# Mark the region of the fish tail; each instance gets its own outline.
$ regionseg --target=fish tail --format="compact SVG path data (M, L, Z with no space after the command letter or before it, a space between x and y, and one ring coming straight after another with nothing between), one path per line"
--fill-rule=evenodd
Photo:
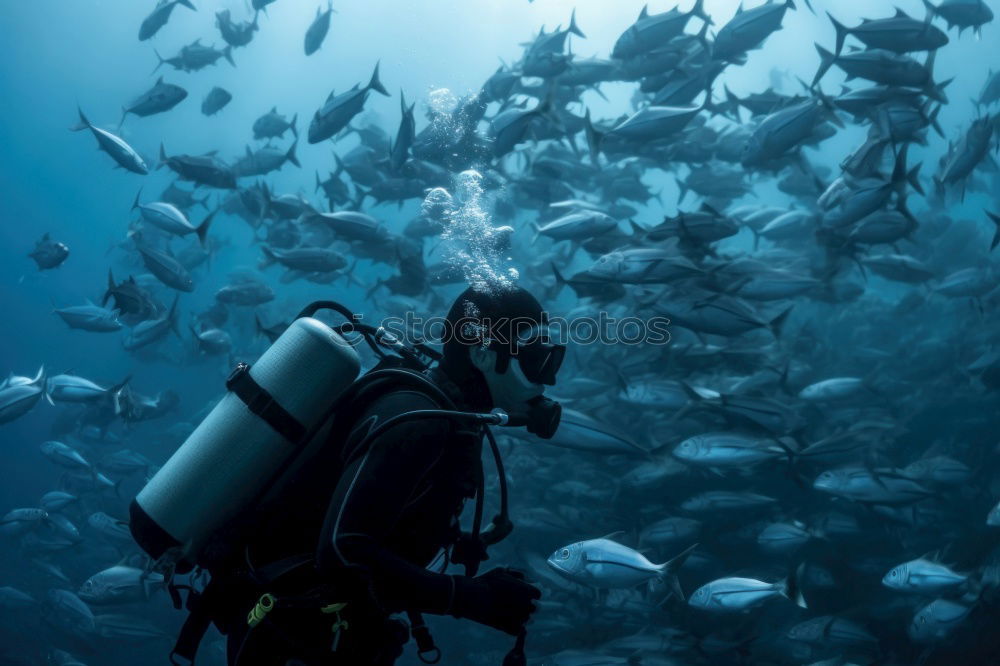
M158 62L156 66L153 71L154 74L159 69L166 61L158 52L154 47L154 53L158 59Z
M167 316L169 321L170 327L177 337L182 338L177 325L177 308L179 300L179 295L176 295Z
M80 107L78 107L79 122L68 129L75 132L87 129L90 127L89 121Z
M128 374L122 381L108 389L108 393L113 395L120 391L130 382L132 378L132 374Z
M741 101L739 97L728 88L728 85L724 85L724 91L729 109L730 113L735 116L735 120L739 121L739 109L741 105Z
M794 306L790 306L778 315L768 322L768 327L776 339L780 339L784 325L787 320L789 314L793 310Z
M715 25L710 15L704 10L704 0L696 0L695 4L689 14L691 16L696 16L709 24Z
M826 12L836 32L836 41L835 54L839 56L842 51L846 37L850 34L851 30L839 22L828 12Z
M991 251L996 248L999 243L1000 245L1000 216L989 211L985 211L987 216L993 223L995 225L995 229L990 248Z
M380 61L377 61L371 78L367 86L367 89L376 91L385 96L389 97L390 94L381 82L379 77Z
M695 543L671 559L659 566L657 576L651 583L651 589L654 582L659 585L663 585L668 589L670 594L682 602L686 599L683 590L677 577L676 572L684 563L690 554L697 548L699 544Z
M199 240L200 244L204 247L206 240L209 227L219 209L217 208L208 214L200 225L196 229L196 234Z
M822 47L820 44L816 43L815 47L821 58L821 63L814 78L810 87L814 88L825 75L836 61L837 56Z
M105 306L111 296L115 285L112 270L113 269L109 268L108 275L108 287L105 293L102 298L101 305Z
M593 125L590 112L588 107L585 114L584 123L585 133L588 149L592 163L596 167L598 164L600 153L601 144L604 138L604 134L596 130Z
M677 205L680 206L689 190L685 182L681 181L679 178L675 177L675 182L677 186L678 190L678 196Z
M40 366L40 367L35 377L32 381L33 384L41 387L45 398L51 406L55 404L50 394L49 387L47 380L47 376L44 364Z
M192 0L176 0L178 5L179 4L180 4L192 10L196 11L196 9L195 5L190 1Z
M924 89L925 94L932 99L943 104L948 103L948 99L944 90L954 79L953 77L941 82L935 82L931 79L928 84ZM944 139L943 132L936 125L935 129Z
M355 187L357 192L357 197L353 204L355 210L360 210L366 198L372 196L370 189L365 189L355 183Z
M301 164L298 159L296 153L297 141L297 137L287 152L285 157L287 161L291 162L297 167L301 168Z
M787 578L780 582L778 590L781 595L787 598L798 606L804 609L808 608L806 601L802 594L798 579L798 571L793 571Z
M560 287L567 284L567 280L565 278L561 273L553 261L551 265L556 282ZM998 222L998 233L1000 233L1000 222Z
M941 104L928 115L927 119L938 135L943 139L945 138L943 130L938 120L938 117L942 107ZM941 85L946 85L952 80L950 80Z
M923 195L925 194L923 187L919 179L919 173L922 166L922 162L916 165L907 172L906 179L910 186L920 194Z
M575 19L575 7L572 12L569 26L567 31L572 33L582 38L586 38L586 36L578 26Z
M935 193L937 197L943 200L945 198L946 192L945 185L942 179L937 176L933 176L933 180L935 185Z

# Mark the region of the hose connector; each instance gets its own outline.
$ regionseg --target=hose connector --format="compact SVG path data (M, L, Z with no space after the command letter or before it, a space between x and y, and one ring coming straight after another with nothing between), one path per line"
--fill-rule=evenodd
M508 424L510 420L509 414L501 408L495 408L489 413L494 417L492 421L491 425L504 426Z

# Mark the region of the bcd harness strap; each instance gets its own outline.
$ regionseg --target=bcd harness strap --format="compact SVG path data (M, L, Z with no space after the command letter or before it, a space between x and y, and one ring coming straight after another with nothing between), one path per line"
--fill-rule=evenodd
M284 438L292 444L301 444L308 429L292 415L265 389L250 375L250 365L240 362L226 380L226 388L237 396L247 407L251 412L259 417Z
M188 590L187 600L183 605L189 612L170 655L170 662L176 666L181 666L176 658L180 657L193 665L199 645L227 594L226 585L220 580L212 579L201 593L190 586L170 585L168 589L175 608L182 609L180 590ZM321 587L296 597L283 597L279 600L267 593L260 598L248 617L248 623L252 627L259 623L273 607L314 607L325 613L332 605L325 602L328 587ZM312 554L300 554L255 568L247 561L246 578L240 578L237 584L252 583L261 586L269 585L290 572L313 562ZM328 610L337 614L334 632L347 628L347 623L340 620L339 612L343 607ZM269 606L263 597L270 597L271 602L278 602ZM256 613L256 621L250 622Z
M189 613L182 626L174 646L169 656L170 663L176 666L182 665L176 658L181 658L193 665L198 648L213 619L213 611L219 603L224 592L222 586L216 581L211 581L202 592L198 592L192 587L187 588L188 594L185 606ZM170 590L173 603L176 609L181 609L181 599L178 591L183 586L175 586Z
M260 417L292 444L304 444L306 429L251 377L248 364L240 363L226 382L227 388L243 401L251 412ZM359 380L337 401L341 405L349 403L355 406L369 404L382 394L381 387L388 385L395 389L405 386L422 392L447 411L457 411L455 404L441 389L421 374L401 368L374 370ZM186 606L190 613L182 628L170 658L172 663L179 666L174 656L186 659L192 664L201 639L214 619L227 588L223 582L212 580L201 594L190 588ZM486 547L508 535L511 526L505 510L480 534L484 498L483 475L480 470L475 498L476 503L473 530L459 550L461 555L456 562L465 565L466 575L474 576L480 564L486 557ZM325 586L300 597L275 597L269 594L262 595L249 611L247 621L251 628L266 620L268 613L275 607L313 607L323 612L336 613L336 620L333 625L335 651L342 631L348 628L347 622L340 620L339 611L344 607L337 603L330 603L331 588ZM249 565L250 580L259 585L267 585L289 571L314 560L311 555L300 555L256 568ZM408 610L412 636L416 640L420 660L429 664L437 663L441 656L420 613ZM495 440L487 427L485 431L498 464L498 468L503 470ZM502 504L506 509L506 484L501 471ZM425 410L424 416L441 418L439 410ZM179 593L174 599L175 607L180 607Z

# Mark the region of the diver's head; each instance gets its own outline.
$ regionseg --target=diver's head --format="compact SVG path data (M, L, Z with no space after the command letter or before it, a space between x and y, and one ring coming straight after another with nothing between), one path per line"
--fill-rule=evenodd
M565 351L565 346L550 340L547 316L539 302L527 291L517 286L490 292L468 289L456 300L447 316L448 323L442 368L447 374L461 384L468 384L473 378L487 394L490 405L505 410L515 422L524 422L530 431L544 438L553 436L562 410L557 403L544 397L545 386L554 385Z

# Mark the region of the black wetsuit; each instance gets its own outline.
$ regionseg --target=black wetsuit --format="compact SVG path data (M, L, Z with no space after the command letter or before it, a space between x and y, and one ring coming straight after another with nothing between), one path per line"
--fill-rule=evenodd
M394 426L361 451L356 446L373 425L412 410L441 408L426 392L405 388L381 394L355 417L345 444L335 428L327 445L294 473L280 501L263 511L244 558L253 568L301 554L313 560L278 578L273 584L256 586L238 585L228 598L235 602L221 628L228 631L229 664L283 666L287 660L299 660L307 664L393 664L408 637L404 624L389 620L389 614L410 611L434 614L453 614L457 591L456 578L426 568L442 550L454 544L459 535L458 517L466 500L473 497L481 482L481 433L464 431L447 419L420 420ZM247 628L246 614L262 592L294 596L327 582L335 591L332 601L348 601L342 615L350 626L341 634L336 652L332 651L334 618L312 607L276 609L252 631ZM478 406L439 373L434 379L462 409Z

